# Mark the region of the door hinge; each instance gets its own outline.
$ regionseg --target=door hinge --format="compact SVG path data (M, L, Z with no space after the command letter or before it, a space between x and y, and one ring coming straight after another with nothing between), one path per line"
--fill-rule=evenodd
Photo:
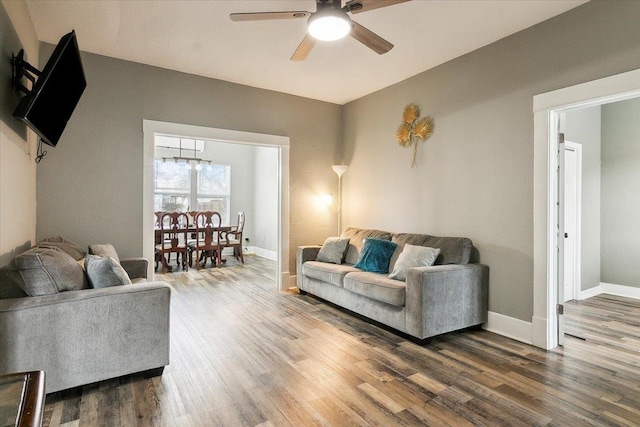
M562 304L557 304L556 308L557 310L557 315L564 315L564 305Z
M558 143L561 144L565 142L565 134L563 133L559 133L558 136Z

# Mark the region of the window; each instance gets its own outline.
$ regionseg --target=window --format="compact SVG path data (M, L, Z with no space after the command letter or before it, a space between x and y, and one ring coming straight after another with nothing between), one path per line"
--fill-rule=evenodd
M197 193L197 210L202 211L210 210L220 212L223 224L229 224L230 198L231 189L230 186L230 166L217 164L201 164L200 168L196 168L197 184L196 195Z
M196 140L180 140L179 144L172 142L180 138L164 136L156 138L156 154L168 156L155 159L155 178L154 211L176 211L187 212L191 210L206 211L215 211L221 214L223 224L230 224L231 169L229 165L211 163L203 154L196 154L205 152L204 141ZM189 153L189 157L198 155L203 161L187 160L174 160L185 148L186 142L191 142L194 154ZM176 148L181 151L175 154Z
M185 212L188 210L191 190L191 174L190 165L186 162L164 161L160 159L156 159L155 164L155 176L154 207L154 211L180 211Z

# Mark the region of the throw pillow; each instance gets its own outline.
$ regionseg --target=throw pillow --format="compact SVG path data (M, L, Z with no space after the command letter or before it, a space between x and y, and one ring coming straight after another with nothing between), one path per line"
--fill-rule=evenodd
M389 263L397 244L387 240L372 238L365 239L360 257L357 263L354 267L365 271L379 273L388 273Z
M419 267L432 266L440 253L440 249L406 244L397 260L392 272L388 278L405 281L408 269L414 267Z
M50 237L42 240L35 246L45 248L56 248L63 251L72 257L75 261L82 259L86 254L79 245L72 241L68 240L61 236L56 236L54 237Z
M120 264L110 257L102 257L90 254L86 256L84 265L91 288L103 288L120 285L130 285L131 281L125 270L121 266Z
M350 238L346 237L328 237L325 241L317 256L316 261L338 264L342 264L347 250Z
M102 257L109 257L113 258L117 263L121 262L114 247L110 244L94 244L89 246L89 254L96 255Z
M34 247L16 256L8 268L11 277L22 289L28 296L37 296L53 294L64 291L84 289L86 283L83 270L73 258L65 252L57 249Z

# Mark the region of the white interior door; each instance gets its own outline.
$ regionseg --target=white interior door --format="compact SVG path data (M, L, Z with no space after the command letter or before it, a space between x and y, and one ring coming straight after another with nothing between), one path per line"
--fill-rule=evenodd
M563 225L564 230L563 239L564 247L563 280L563 295L562 302L578 299L580 288L580 210L581 199L580 195L581 189L581 145L566 140L564 147L564 218Z

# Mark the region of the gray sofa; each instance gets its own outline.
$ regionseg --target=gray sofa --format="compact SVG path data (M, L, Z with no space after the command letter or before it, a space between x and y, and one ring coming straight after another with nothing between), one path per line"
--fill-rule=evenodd
M346 228L341 237L349 237L349 245L342 265L315 261L321 246L303 246L297 248L297 287L303 293L309 293L416 338L422 340L444 333L480 325L487 321L489 268L483 264L469 263L473 247L470 239L464 238L438 237L420 234L394 233L378 230L354 228ZM390 261L389 272L393 268L405 244L437 248L441 251L433 266L409 268L407 273L406 282L388 278L388 275L362 271L354 267L358 260L365 238L374 238L393 241L398 244Z
M147 259L135 258L118 261L131 278L131 284L93 289L88 288L84 277L82 289L61 291L39 296L29 296L9 278L11 268L0 269L0 374L37 370L45 371L47 393L143 371L149 375L158 375L169 362L169 338L170 286L164 282L146 282ZM49 264L48 274L64 288L64 274L71 274L67 268L57 268L57 274ZM39 255L54 254L52 248L39 251ZM42 262L56 263L56 257Z

